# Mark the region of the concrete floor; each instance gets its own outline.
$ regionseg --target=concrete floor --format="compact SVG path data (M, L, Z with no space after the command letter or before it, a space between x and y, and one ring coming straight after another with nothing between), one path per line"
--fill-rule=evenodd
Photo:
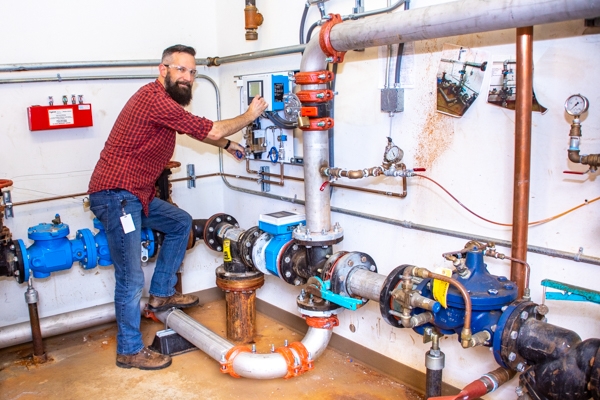
M43 340L49 362L39 365L33 364L31 343L0 350L0 399L12 400L45 399L49 400L114 399L166 400L175 399L269 399L292 398L298 400L304 399L359 400L394 399L423 400L422 395L402 384L357 362L348 356L329 349L316 361L314 370L295 378L263 381L236 378L220 373L218 363L198 350L175 356L169 368L157 371L143 371L135 369L122 369L115 366L116 348L116 325L111 324ZM256 345L258 352L269 352L270 344L281 346L286 338L290 342L301 340L302 336L263 314L258 314ZM225 301L216 301L188 310L188 314L216 333L225 336ZM161 324L143 318L142 327L145 343L150 345L156 331L165 327Z

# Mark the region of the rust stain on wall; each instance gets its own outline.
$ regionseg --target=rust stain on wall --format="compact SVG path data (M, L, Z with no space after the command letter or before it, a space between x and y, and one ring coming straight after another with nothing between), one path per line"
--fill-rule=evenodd
M453 118L439 113L434 110L430 110L425 119L425 123L422 130L419 135L418 140L419 144L415 156L415 166L430 169L435 162L451 144L454 134L454 123Z

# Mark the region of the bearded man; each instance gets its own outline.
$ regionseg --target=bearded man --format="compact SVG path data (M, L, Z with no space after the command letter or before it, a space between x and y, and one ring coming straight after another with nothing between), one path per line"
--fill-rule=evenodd
M198 305L197 296L175 292L177 273L184 257L192 222L191 215L169 203L155 197L155 183L174 153L177 134L186 134L195 139L224 149L234 156L244 148L226 138L253 122L267 107L265 100L256 95L246 112L234 118L214 122L192 114L184 109L191 101L193 83L196 75L195 50L189 46L175 45L164 50L157 80L139 89L128 101L117 118L91 177L88 191L91 210L104 227L115 272L116 285L114 299L118 331L116 366L152 370L169 367L172 357L155 352L144 346L140 329L140 301L144 284L144 276L141 265L141 229L148 228L161 232L164 236L149 289L150 299L147 307L151 311L162 311L173 307L182 308Z

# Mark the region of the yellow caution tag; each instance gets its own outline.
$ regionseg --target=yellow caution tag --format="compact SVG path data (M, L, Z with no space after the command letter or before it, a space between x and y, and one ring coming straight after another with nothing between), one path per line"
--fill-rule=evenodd
M227 262L231 262L232 260L230 248L230 241L229 239L225 239L223 245L223 253L224 261Z
M447 296L449 285L449 283L440 280L434 279L433 281L432 292L434 299L440 303L442 307L447 308ZM436 271L438 274L443 275L450 277L452 276L452 270L448 268L438 268Z

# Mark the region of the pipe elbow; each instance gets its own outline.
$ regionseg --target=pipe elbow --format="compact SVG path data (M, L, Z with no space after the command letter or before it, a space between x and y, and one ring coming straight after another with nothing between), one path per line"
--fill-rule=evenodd
M571 162L576 163L581 163L581 161L580 150L569 150L568 153L568 157Z

